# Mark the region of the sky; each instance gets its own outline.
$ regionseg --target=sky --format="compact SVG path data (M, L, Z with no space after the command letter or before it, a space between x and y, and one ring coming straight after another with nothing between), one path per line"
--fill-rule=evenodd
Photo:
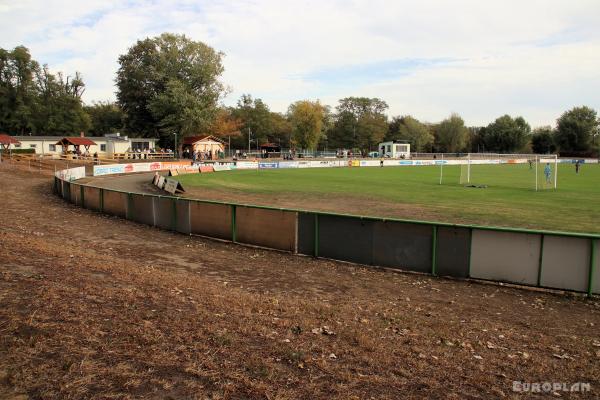
M422 121L437 122L454 113L460 114L468 125L485 125L502 115L523 116L532 126L553 125L562 112L583 104L600 111L600 0L502 0L339 1L281 0L192 1L188 0L121 1L105 0L68 1L46 0L0 0L0 47L7 49L20 45L28 47L34 59L68 75L81 71L86 87L84 102L115 100L115 74L118 68L118 56L125 53L138 40L168 32L184 34L194 40L201 41L224 53L225 72L221 80L232 90L223 102L233 106L241 95L247 93L266 102L273 111L285 112L291 102L304 99L317 100L334 107L339 99L350 96L378 97L389 104L388 116L411 115Z

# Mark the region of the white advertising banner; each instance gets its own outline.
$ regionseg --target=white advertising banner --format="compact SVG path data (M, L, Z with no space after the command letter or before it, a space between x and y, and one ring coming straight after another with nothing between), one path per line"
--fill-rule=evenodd
M279 162L279 168L298 168L298 162L296 161L283 161Z
M380 166L380 160L361 160L360 162L360 166L363 167L367 167Z
M83 167L78 167L69 169L61 170L56 172L55 176L62 180L68 181L72 181L83 178L86 176L85 167L81 166Z
M258 169L258 163L256 162L242 161L238 161L236 164L236 168L239 169Z
M215 172L227 171L231 170L231 169L230 165L223 165L215 164L214 163L213 168Z
M107 165L98 165L93 167L93 174L94 176L98 176L116 174L120 174L125 173L125 164L111 164Z

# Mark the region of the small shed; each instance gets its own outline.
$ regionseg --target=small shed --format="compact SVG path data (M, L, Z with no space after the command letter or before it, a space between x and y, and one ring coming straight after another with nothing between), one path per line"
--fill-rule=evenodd
M193 136L184 138L183 147L184 152L187 148L191 154L196 152L203 155L207 156L212 159L216 159L220 153L225 153L225 142L222 140L212 135L204 135L202 136Z
M379 154L380 157L395 158L399 158L406 159L410 158L410 145L407 141L399 140L392 141L384 142L378 144Z
M10 150L10 146L13 144L20 144L20 141L17 140L11 136L7 134L0 134L0 147L1 151Z
M96 145L96 143L88 138L84 137L64 137L59 141L55 144L63 147L63 154L67 154L69 150L69 146L73 146L73 152L77 154L82 154L89 153L89 149L91 145ZM83 153L81 150L81 146L83 146L85 150Z

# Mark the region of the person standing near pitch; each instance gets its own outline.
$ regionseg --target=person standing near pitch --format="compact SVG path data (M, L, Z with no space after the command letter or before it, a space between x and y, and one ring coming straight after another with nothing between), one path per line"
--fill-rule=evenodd
M578 160L576 160L575 165L575 169L577 175L579 173L580 165L580 161Z
M544 174L546 179L546 183L549 184L551 184L551 175L552 171L549 163L547 163L544 169Z

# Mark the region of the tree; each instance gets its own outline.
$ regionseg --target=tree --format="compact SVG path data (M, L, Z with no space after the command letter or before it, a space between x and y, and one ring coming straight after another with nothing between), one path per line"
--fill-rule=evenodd
M452 114L449 118L445 119L435 127L435 140L437 151L452 153L460 152L466 149L469 141L469 131L464 124L464 120L457 114Z
M88 129L90 122L89 118L83 110L81 96L86 88L79 73L73 77L65 76L60 72L55 75L49 72L48 66L41 67L36 61L32 59L28 49L22 46L18 46L11 51L0 49L0 130L12 133L43 133L48 135L65 134L71 134Z
M377 98L355 97L347 97L339 101L333 121L327 133L328 141L331 147L344 148L348 149L357 148L366 151L371 149L377 145L383 138L388 130L387 121L387 117L384 113L389 108L386 102Z
M325 108L318 100L314 102L305 100L298 101L289 106L288 117L291 124L294 141L301 149L314 150L323 132L323 121L325 113Z
M531 131L529 124L521 117L513 118L508 115L505 115L498 118L481 131L481 139L485 148L485 151L489 151L503 153L514 153L522 150L528 142Z
M531 144L533 152L539 154L548 154L556 152L556 146L554 141L554 137L555 133L550 126L541 127L534 129L531 138Z
M433 134L427 126L410 116L394 117L389 126L385 139L390 141L393 140L403 140L408 141L411 145L411 151L420 152L430 151L434 138Z
M129 132L146 136L163 135L163 143L170 143L174 133L183 137L208 129L216 114L218 101L225 94L226 89L219 79L224 70L222 63L222 53L201 42L191 40L184 35L164 33L160 36L139 41L124 54L119 57L119 67L116 80L118 101L126 116L126 126Z
M272 123L271 112L266 104L260 99L253 99L250 94L245 94L238 100L236 108L232 110L233 116L240 119L244 125L241 128L245 145L249 144L249 135L251 135L250 139L255 141L255 146L268 141L268 137L272 132Z
M598 134L599 123L596 111L586 106L576 107L562 114L557 121L556 137L556 142L561 152L587 152L591 150L594 136Z
M125 115L119 106L115 103L107 101L105 102L94 102L92 105L84 107L84 111L89 115L91 122L91 127L88 131L93 135L102 135L107 133L124 132L124 121Z
M243 122L238 118L233 115L231 110L224 107L220 107L217 111L214 119L208 131L215 136L224 138L232 136L237 136L241 135L241 127L243 126Z

